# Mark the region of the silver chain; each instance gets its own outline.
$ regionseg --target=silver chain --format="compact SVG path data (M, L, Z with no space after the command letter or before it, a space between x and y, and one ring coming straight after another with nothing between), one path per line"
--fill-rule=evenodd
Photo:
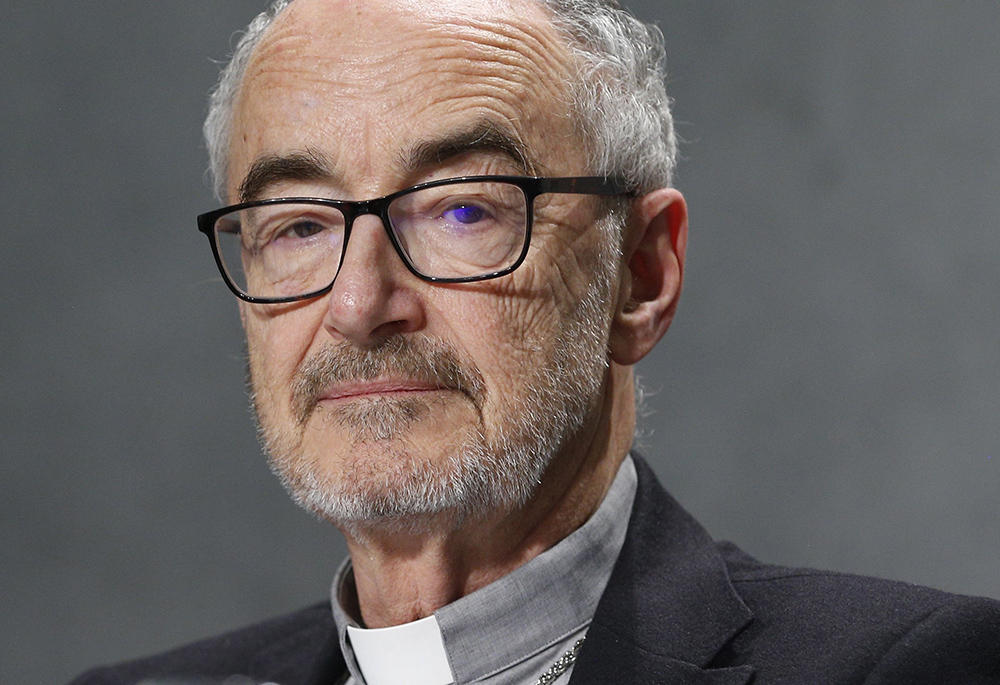
M574 644L571 649L563 655L544 673L543 673L533 685L550 685L572 665L575 661L579 651L585 640L585 637L581 637Z

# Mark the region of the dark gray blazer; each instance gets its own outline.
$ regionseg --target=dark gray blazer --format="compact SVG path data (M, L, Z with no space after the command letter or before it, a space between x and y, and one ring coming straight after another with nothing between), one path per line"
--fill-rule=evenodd
M696 683L718 685L813 684L1000 684L1000 601L956 595L902 583L837 573L764 565L728 543L716 543L663 489L646 463L637 458L638 490L626 540L575 667L571 685ZM285 685L335 685L346 673L329 604L325 602L292 614L150 658L93 670L79 677L72 685L133 685L142 679L185 679L212 684L236 673Z

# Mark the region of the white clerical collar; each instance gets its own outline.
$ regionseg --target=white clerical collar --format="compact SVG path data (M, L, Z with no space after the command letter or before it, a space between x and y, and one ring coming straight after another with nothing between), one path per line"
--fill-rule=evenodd
M348 625L347 630L353 652L367 685L397 685L402 682L411 685L448 685L454 682L441 632L436 618L432 615L422 619L393 627L374 629L366 629Z

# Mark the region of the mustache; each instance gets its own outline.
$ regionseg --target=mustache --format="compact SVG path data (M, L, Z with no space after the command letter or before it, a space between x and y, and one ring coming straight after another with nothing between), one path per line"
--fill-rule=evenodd
M423 336L408 337L398 334L386 338L374 347L362 348L348 342L330 343L300 364L292 379L292 409L301 426L306 422L318 403L321 396L331 385L351 381L370 381L387 376L399 377L432 384L464 393L478 410L482 409L486 386L476 365L463 363L455 349L443 341Z

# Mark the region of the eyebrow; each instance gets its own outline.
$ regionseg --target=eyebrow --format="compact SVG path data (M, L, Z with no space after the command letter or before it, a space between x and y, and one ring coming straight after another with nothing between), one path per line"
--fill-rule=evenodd
M484 118L467 129L452 132L439 139L420 141L398 157L402 167L411 173L428 167L440 165L464 155L479 153L497 155L504 157L514 164L521 173L530 174L534 167L528 150L521 140L492 121Z
M516 136L489 120L483 119L467 129L452 132L440 138L417 142L407 151L397 155L397 160L405 172L410 174L429 167L438 166L467 154L483 154L500 155L512 163L520 173L534 175L535 167L526 147ZM268 187L283 181L333 181L339 176L324 153L314 148L285 154L266 154L254 160L238 189L239 202L250 202L263 198Z
M334 169L323 153L313 149L281 155L273 154L263 155L255 160L238 188L239 202L250 202L261 198L268 187L282 181L329 181L337 177Z

